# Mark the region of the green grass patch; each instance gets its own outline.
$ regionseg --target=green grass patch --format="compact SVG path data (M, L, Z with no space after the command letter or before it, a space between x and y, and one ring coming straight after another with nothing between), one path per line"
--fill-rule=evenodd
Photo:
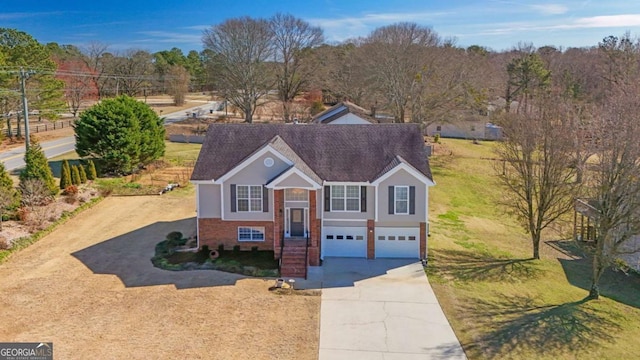
M11 248L7 250L0 250L0 265L10 257L10 255L23 249L40 240L40 239L54 231L58 227L81 212L92 207L98 203L104 198L98 196L98 198L94 198L83 204L71 212L63 212L62 216L56 221L51 224L46 228L37 232L30 236L21 238L14 241Z
M165 153L164 160L176 166L185 166L192 165L196 161L200 151L202 144L180 143L176 143L167 141L165 142L166 148Z
M436 185L430 191L430 212L429 265L426 270L437 297L463 346L469 359L499 358L518 359L614 359L635 358L640 351L640 343L635 341L640 325L640 276L608 271L602 281L602 299L595 301L586 301L590 279L590 263L570 241L560 239L554 234L545 234L546 238L557 250L544 243L541 260L531 260L532 250L530 238L500 204L503 193L495 175L498 170L493 150L497 143L485 142L475 145L471 141L441 139L443 151L430 159Z

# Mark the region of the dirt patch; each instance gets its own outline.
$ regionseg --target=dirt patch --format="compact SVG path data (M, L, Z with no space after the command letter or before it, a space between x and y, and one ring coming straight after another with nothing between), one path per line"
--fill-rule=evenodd
M153 254L154 246L171 231L180 231L187 236L195 230L195 199L171 194L160 197L127 197L109 198L77 216L40 241L15 255L0 267L0 338L4 341L53 341L57 358L72 359L86 358L88 348L94 358L137 358L284 359L316 359L318 353L320 297L276 295L268 290L274 280L248 279L241 276L213 271L193 271L171 272L154 268L149 260Z

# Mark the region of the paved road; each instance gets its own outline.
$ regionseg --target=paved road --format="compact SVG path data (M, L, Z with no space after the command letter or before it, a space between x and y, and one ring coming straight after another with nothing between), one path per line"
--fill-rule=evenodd
M74 150L75 148L75 140L73 136L67 137L41 143L41 145L47 158L52 158ZM197 106L162 116L165 120L165 125L183 120L195 113L199 116L209 112L210 109L215 110L220 102L208 102ZM17 169L24 166L24 155L25 151L24 147L20 147L9 150L0 154L0 160L4 164L7 171Z

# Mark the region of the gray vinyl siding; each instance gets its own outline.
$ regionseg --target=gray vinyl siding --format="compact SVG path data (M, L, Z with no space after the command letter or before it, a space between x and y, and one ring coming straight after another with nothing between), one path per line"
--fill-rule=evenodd
M198 201L199 209L198 218L220 218L221 214L220 191L220 185L214 184L197 184L199 197Z
M324 225L322 226L329 227L366 227L367 223L366 221L342 221L328 220L324 219Z
M263 185L284 171L284 170L290 166L271 153L266 153L224 182L224 220L242 220L271 221L273 218L273 190L269 189L268 202L269 207L267 212L231 212L231 184L240 185ZM270 156L274 161L273 167L266 167L263 160Z
M298 175L294 173L295 174L290 174L287 178L277 183L277 186L286 187L298 187L307 188L313 185L311 184Z
M324 212L324 186L322 190L317 192L322 196L318 200L319 206L318 210L323 212L324 220L339 219L373 219L375 216L375 188L372 186L367 186L367 196L366 212L353 212L349 211L337 212Z
M378 203L378 222L383 223L388 223L392 226L390 223L414 223L425 222L427 217L426 215L428 200L427 186L406 171L400 170L379 184L378 189L378 199L381 199ZM415 214L409 215L401 215L389 214L389 186L415 186Z

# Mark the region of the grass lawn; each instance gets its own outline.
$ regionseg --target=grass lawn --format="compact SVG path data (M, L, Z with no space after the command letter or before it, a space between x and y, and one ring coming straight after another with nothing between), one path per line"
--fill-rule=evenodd
M602 298L595 301L584 301L588 293L590 270L588 261L567 237L549 232L541 249L541 260L532 260L531 240L499 204L502 190L496 184L493 149L496 143L485 142L475 146L471 141L443 139L430 161L437 186L431 188L429 255L428 275L438 299L470 359L496 358L529 359L619 359L636 358L640 352L640 344L637 340L640 329L640 276L609 272L602 281Z

